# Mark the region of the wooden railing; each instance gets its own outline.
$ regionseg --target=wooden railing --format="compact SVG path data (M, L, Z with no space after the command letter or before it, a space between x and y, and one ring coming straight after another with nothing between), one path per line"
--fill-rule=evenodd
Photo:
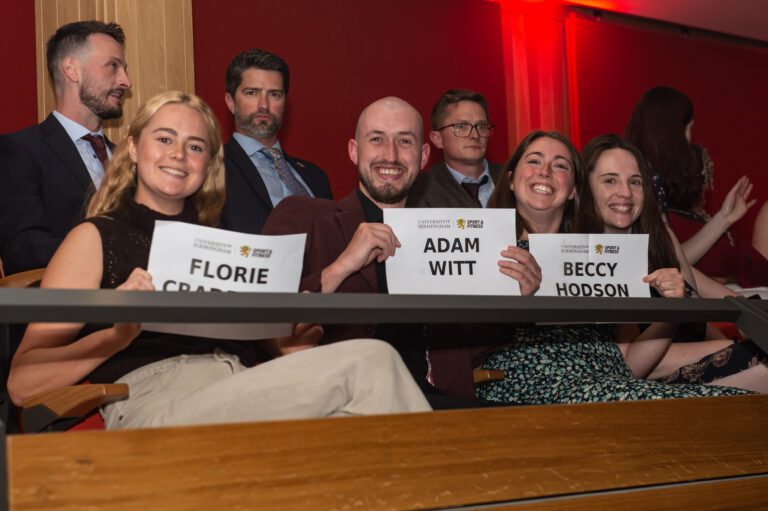
M103 432L80 432L9 436L8 459L11 510L85 509L123 510L254 509L264 510L387 509L441 509L489 503L495 509L768 509L768 396L731 397L506 408L400 415Z

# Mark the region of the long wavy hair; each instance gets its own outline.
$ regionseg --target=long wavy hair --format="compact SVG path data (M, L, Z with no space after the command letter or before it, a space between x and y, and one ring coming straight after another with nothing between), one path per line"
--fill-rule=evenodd
M217 227L225 201L223 150L219 125L209 106L198 96L177 91L169 91L157 95L148 100L139 110L129 128L127 136L121 141L108 166L102 184L90 201L86 212L86 216L108 215L116 210L127 200L132 198L134 193L126 193L137 188L137 170L129 155L129 137L137 144L145 127L162 107L171 104L185 105L200 113L207 129L209 140L209 162L206 176L202 185L189 199L196 208L199 222L203 225Z
M516 208L516 197L510 187L517 166L530 145L538 139L543 137L547 137L563 143L570 153L574 175L574 182L577 187L581 179L583 165L580 155L568 138L558 132L537 130L528 134L520 143L502 168L488 203L488 208ZM579 208L578 193L574 199L567 201L558 232L567 233L573 232L576 214ZM517 237L520 238L524 232L534 232L527 221L519 214L519 210L516 209L516 215Z
M674 246L663 222L653 186L651 174L640 150L613 133L599 136L590 141L583 149L582 156L585 166L585 171L578 186L580 201L580 209L576 227L578 232L593 233L604 233L605 225L596 205L589 177L595 169L600 158L604 152L613 149L621 149L627 151L635 158L642 178L643 190L643 201L641 214L629 229L631 233L649 235L648 251L650 271L662 268L680 267L675 253Z
M667 192L667 198L670 206L686 210L694 209L700 202L704 181L690 144L685 135L686 126L693 120L694 109L691 100L683 93L678 90L664 86L657 86L647 91L636 104L625 131L626 140L638 148L645 157L652 171L660 176Z

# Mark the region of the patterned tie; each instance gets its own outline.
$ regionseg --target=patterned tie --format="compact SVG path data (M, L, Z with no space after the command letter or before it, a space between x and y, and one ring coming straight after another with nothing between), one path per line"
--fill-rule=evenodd
M294 175L292 171L289 167L280 150L273 147L269 148L265 148L261 150L272 163L274 169L279 178L287 187L291 195L310 197L310 195L306 189Z
M87 134L80 138L84 140L88 141L94 150L103 167L106 168L108 160L108 155L104 138L100 135Z
M488 176L484 175L479 182L474 183L468 182L464 182L460 183L462 187L470 196L473 200L477 207L483 207L479 199L479 188L483 185L488 182Z

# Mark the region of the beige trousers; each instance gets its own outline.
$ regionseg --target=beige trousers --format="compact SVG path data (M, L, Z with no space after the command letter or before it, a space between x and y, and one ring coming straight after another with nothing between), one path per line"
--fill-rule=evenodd
M103 412L107 429L112 429L308 418L343 415L363 415L429 411L429 405L397 353L388 343L372 339L357 339L304 350L249 368L244 367L235 356L224 353L201 355L183 355L156 362L135 370L119 379L116 383L128 383L130 390L130 398L107 406Z

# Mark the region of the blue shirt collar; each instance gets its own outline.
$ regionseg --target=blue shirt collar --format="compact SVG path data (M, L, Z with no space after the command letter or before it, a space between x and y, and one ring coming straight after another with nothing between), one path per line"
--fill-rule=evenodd
M449 172L459 185L463 182L472 183L479 183L482 178L487 175L489 183L493 181L490 174L488 162L484 158L483 163L483 171L479 177L475 179L467 176L454 169L446 163L445 164Z
M235 132L232 136L240 145L248 156L252 157L256 155L263 155L260 151L267 147L259 141L241 133ZM276 141L273 147L282 151L279 141Z
M77 142L79 140L85 135L93 133L104 136L104 131L101 125L97 131L92 132L85 127L65 116L57 111L53 111L52 114L58 120L73 142Z

